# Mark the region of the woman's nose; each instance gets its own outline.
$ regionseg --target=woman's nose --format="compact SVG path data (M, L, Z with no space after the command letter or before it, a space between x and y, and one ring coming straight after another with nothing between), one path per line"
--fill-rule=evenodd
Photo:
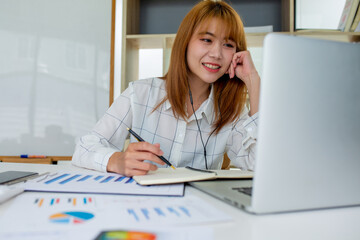
M209 56L215 58L220 59L222 56L222 51L221 51L222 49L220 44L213 44L211 47L210 51L209 52Z

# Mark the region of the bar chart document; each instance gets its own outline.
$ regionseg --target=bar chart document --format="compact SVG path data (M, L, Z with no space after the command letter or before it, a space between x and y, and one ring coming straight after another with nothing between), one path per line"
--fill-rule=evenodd
M26 182L25 187L25 191L34 191L57 192L88 193L124 194L137 195L150 195L173 196L183 196L184 192L184 184L142 186L136 183L133 178L111 173L100 173L96 172L89 174L80 173L54 172Z

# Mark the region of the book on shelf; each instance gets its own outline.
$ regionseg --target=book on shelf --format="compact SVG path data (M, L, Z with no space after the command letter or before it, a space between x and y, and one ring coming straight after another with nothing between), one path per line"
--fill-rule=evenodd
M350 29L351 32L360 32L360 23L359 25L360 19L360 3L359 3L356 14L353 21L351 26Z
M171 168L160 168L155 171L150 171L147 175L137 176L133 176L133 178L138 184L143 185L148 185L167 184L188 182L197 181L207 180L222 179L250 179L254 176L252 171L235 170L204 170L187 167L185 168L176 168L175 170Z
M357 9L358 9L359 3L360 0L346 0L343 10L340 20L338 28L342 31L347 32L349 31L352 25Z

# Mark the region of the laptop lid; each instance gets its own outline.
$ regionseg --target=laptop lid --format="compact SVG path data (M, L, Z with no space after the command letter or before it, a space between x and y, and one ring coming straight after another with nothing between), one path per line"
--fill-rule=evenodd
M360 44L329 41L309 38L276 34L270 34L264 39L263 72L261 89L257 154L253 184L251 211L258 213L262 213L347 206L360 204L360 48Z

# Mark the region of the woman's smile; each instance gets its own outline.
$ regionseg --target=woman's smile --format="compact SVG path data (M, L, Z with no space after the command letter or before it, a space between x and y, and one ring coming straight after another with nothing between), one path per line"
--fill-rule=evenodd
M202 63L202 64L207 71L215 73L219 71L221 67L219 64L209 63Z

